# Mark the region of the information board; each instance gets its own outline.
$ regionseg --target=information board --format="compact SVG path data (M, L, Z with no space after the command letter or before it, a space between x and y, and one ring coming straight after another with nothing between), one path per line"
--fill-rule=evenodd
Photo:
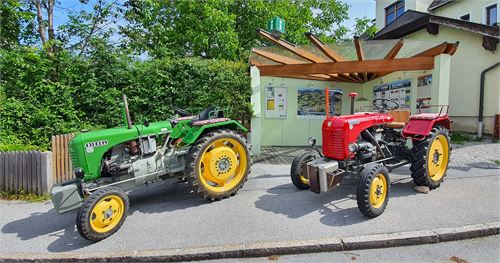
M274 87L270 86L266 88L266 95L265 93L266 98L265 117L268 118L283 118L283 119L287 117L287 87Z

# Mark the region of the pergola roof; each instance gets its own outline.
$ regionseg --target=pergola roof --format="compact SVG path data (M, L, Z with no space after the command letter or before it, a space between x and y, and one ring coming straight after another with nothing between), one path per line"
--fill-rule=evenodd
M375 40L363 41L356 37L352 43L343 43L327 44L311 33L305 33L312 45L296 45L273 35L266 31L260 29L256 32L265 39L279 47L254 48L249 60L251 64L259 68L261 76L273 76L345 82L358 83L363 83L396 71L419 70L426 70L434 68L434 56L441 54L448 54L453 55L459 44L422 42L407 40Z

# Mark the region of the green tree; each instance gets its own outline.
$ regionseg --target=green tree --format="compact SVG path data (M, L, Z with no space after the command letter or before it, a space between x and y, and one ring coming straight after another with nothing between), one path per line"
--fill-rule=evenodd
M7 49L11 49L19 45L21 40L26 42L30 40L29 33L33 28L33 23L31 23L34 16L19 0L4 0L0 2L0 48Z
M310 31L329 41L341 39L350 31L341 23L348 19L348 5L336 0L327 1L319 0L257 0L249 1L241 0L157 1L150 0L146 1L130 0L125 3L126 10L124 15L129 24L121 28L122 34L127 37L127 45L139 53L145 52L154 57L160 57L172 55L185 56L198 56L204 58L220 58L232 60L238 59L245 60L248 52L252 47L261 44L255 32L256 28L265 28L267 21L276 16L282 17L287 23L286 33L283 37L291 42L299 44L308 43L303 33Z

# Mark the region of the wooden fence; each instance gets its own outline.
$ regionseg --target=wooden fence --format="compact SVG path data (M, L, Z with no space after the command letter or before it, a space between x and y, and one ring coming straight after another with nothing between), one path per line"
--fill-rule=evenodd
M51 152L27 151L15 151L13 152L0 152L0 191L16 192L22 190L26 193L44 194L49 192L53 183L51 161Z
M68 146L69 142L75 135L73 132L68 134L52 136L52 169L53 179L54 183L58 183L69 179L74 178L72 166L69 154L69 148Z

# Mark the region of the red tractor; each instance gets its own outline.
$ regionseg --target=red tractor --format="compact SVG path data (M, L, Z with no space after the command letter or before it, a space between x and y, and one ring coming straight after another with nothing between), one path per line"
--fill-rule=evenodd
M352 93L351 115L327 117L322 125L322 151L315 147L315 138L310 138L309 143L316 150L308 150L295 158L291 167L291 180L298 189L309 189L316 193L326 192L339 185L346 172L359 175L359 181L357 191L357 204L362 213L369 217L374 218L383 213L387 205L390 192L390 183L389 174L394 168L409 164L412 178L416 185L428 187L432 189L439 187L446 173L449 161L451 148L448 132L451 125L447 106L441 106L439 113L422 113L410 116L407 122L395 123L393 115L388 112L398 109L399 105L395 101L387 99L374 99L373 106L379 112L366 112L354 113L353 101L357 94Z

